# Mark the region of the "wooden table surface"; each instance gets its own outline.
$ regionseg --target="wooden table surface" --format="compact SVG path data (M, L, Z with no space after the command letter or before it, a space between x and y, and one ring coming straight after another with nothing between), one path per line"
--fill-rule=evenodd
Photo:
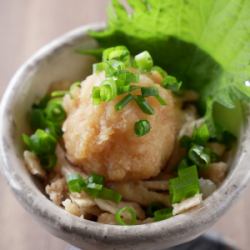
M0 54L1 58L0 63L0 99L11 77L18 67L39 48L53 39L74 28L92 22L102 21L105 20L105 9L109 0L7 0L0 0ZM0 176L1 201L0 206L0 249L5 250L53 250L66 249L67 244L63 241L54 237L47 232L23 210L10 191L4 179ZM247 189L239 199L221 219L217 223L212 229L222 234L226 237L234 241L239 248L245 250L250 249L250 200L249 196L250 188Z

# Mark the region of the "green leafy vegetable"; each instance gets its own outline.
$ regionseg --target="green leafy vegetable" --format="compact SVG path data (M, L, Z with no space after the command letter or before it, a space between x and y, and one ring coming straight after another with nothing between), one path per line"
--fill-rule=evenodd
M250 78L250 14L250 1L244 0L229 1L225 0L208 0L204 1L190 0L182 1L164 0L149 0L145 1L137 0L127 0L132 10L130 14L118 0L113 0L109 10L108 28L100 32L91 32L92 36L97 39L101 46L106 47L122 44L126 45L132 53L136 54L143 50L147 50L152 56L155 63L169 71L184 83L183 87L197 90L201 96L201 107L204 107L205 102L210 95L211 104L214 108L215 120L223 125L225 129L236 134L237 126L243 115L241 106L238 101L250 100L250 88L247 82ZM224 115L229 108L231 116L237 116L237 122L229 120L229 116ZM216 116L217 110L220 110L220 115ZM209 119L214 118L210 115Z

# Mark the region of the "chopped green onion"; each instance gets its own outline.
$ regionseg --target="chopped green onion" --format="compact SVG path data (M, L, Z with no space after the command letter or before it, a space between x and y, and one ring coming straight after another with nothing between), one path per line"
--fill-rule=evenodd
M117 47L112 47L104 50L103 53L103 61L105 61L116 60L124 62L127 64L131 63L130 62L130 53L128 49L124 46L115 46Z
M148 97L153 96L158 100L161 105L166 105L166 103L164 99L159 95L159 92L157 88L155 87L141 87L141 93L143 97Z
M50 96L49 95L45 95L40 101L38 104L34 104L33 103L32 108L36 108L43 109L45 108L47 104L50 99Z
M60 90L56 90L58 91L54 91L50 94L51 96L52 97L63 97L66 93L67 95L68 91Z
M113 99L117 96L117 89L116 84L113 79L107 79L103 81L100 87L100 97L101 101L105 101L103 102L109 101Z
M120 110L124 108L132 99L133 101L133 96L130 94L127 95L118 102L115 106L115 110L119 111Z
M108 65L104 62L99 62L101 63L97 63L93 64L92 68L93 66L93 73L98 73L104 71L105 71L105 70L107 66Z
M69 89L69 93L72 99L75 90L81 87L81 82L79 81L74 82L72 85L71 85Z
M134 209L134 208L126 206L120 209L116 212L115 217L116 222L120 225L132 225L136 224L136 213ZM131 217L128 219L126 219L127 216Z
M46 120L44 112L42 109L34 108L32 108L30 115L30 124L32 129L34 130L39 128L44 129L46 126Z
M56 164L57 162L57 158L55 154L49 154L51 155L42 156L40 157L40 161L43 168L47 170L52 170Z
M149 132L151 128L150 124L148 120L140 120L136 122L134 126L134 130L136 135L140 137L140 136L144 136L145 134L149 133Z
M140 96L134 96L134 98L137 104L143 112L147 114L152 115L154 114L154 110L150 105L145 99L144 97Z
M126 66L124 62L115 60L111 60L107 62L106 61L107 66L105 70L107 76L114 76L116 75L121 71L125 70Z
M103 84L105 85L100 86L100 96L101 100L105 102L105 101L109 101L113 99L112 91L111 86L106 84L107 85Z
M130 88L130 92L140 89L140 87L135 85L131 85Z
M53 135L57 140L62 134L61 123L49 121L50 120L46 120L46 130L50 132L52 136Z
M101 103L100 91L100 87L94 86L92 90L92 96L93 104L97 105Z
M67 185L70 192L76 192L80 193L83 189L85 186L86 188L86 184L82 177L78 174L69 174L71 175L67 176Z
M100 192L103 190L103 186L102 184L90 183L87 182L87 186L85 188L84 186L84 191L88 193L91 196L97 198L95 197L99 197Z
M87 180L89 184L90 183L94 183L103 185L104 183L104 177L100 175L94 173L90 175Z
M107 188L103 187L103 188L98 194L98 198L102 198L102 199L114 201L114 202L119 203L121 201L122 197L117 191Z
M154 219L155 221L159 221L167 219L173 216L172 212L172 208L163 208L154 212Z
M55 99L53 99L48 102L46 107L44 111L46 115L47 119L52 120L50 121L60 122L64 121L65 117L66 119L66 114L63 108L61 102L63 101L59 98Z
M99 191L102 190L103 186L102 184L92 183L87 183L87 188L90 189L94 189Z
M141 87L141 95L144 97L154 96L158 96L159 94L159 92L157 88L155 87Z
M117 92L119 95L125 93L129 92L131 89L130 85L126 85L122 86L117 86Z
M178 166L178 169L181 169L186 168L190 166L188 162L188 159L184 159L186 158L182 159Z
M117 79L116 81L119 86L123 86L131 83L135 83L139 81L139 75L125 70L121 70L116 72L115 76Z
M171 203L178 203L187 198L191 197L200 192L199 180L197 168L196 166L190 166L192 167L183 168L179 168L178 171L178 177L170 179L169 182L169 191L170 195Z
M42 129L37 129L35 133L29 137L28 136L24 134L22 137L23 140L26 145L30 151L34 152L35 154L43 156L44 155L53 154L55 151L56 144L56 140L48 131L40 130Z
M189 149L188 154L188 156L191 161L196 165L199 167L204 167L208 166L211 161L210 155L208 151L204 146L198 145L194 145Z
M154 212L163 208L165 208L165 205L159 202L154 202L152 203L148 206L146 210L146 214L148 217L152 217L154 216Z
M207 142L210 136L208 127L205 123L203 124L199 127L195 129L194 130L192 136L192 141L198 144L203 145Z
M155 96L155 97L161 105L167 105L167 102L159 95Z
M182 84L182 82L178 82L176 78L176 77L169 75L167 75L164 79L162 85L163 83L163 87L167 89L169 89L175 93L178 93Z
M151 56L148 51L144 51L135 56L135 63L137 67L141 70L150 71L153 66L153 60Z
M158 66L153 66L151 71L155 71L159 73L161 75L163 79L167 76L167 72L165 70Z

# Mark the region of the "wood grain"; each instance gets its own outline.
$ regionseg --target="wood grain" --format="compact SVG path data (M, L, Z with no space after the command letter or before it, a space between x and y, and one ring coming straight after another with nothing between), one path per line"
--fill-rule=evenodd
M21 64L39 48L50 41L54 38L78 26L93 22L105 20L105 9L109 0L8 0L0 0L0 53L1 57L0 64L0 97L1 97L12 75ZM3 177L0 177L1 202L0 209L0 249L7 250L47 250L66 249L67 243L52 236L48 233L26 213L16 200L10 191ZM249 188L226 214L222 217L212 229L217 231L226 237L234 241L239 248L245 250L249 249L250 243L250 199L248 194L250 190Z

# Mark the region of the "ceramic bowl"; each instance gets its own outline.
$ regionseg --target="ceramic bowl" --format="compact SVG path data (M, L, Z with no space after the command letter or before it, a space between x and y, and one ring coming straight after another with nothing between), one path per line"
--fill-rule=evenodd
M44 95L47 91L51 83L62 80L75 80L82 79L90 72L93 59L77 54L74 50L80 46L84 48L93 48L97 46L96 42L87 35L88 29L99 30L104 28L104 24L96 24L79 28L60 37L43 48L37 53L20 68L11 81L1 103L0 124L0 137L1 169L16 197L29 213L54 235L82 249L95 250L100 249L105 250L117 249L121 250L138 249L148 250L157 249L165 249L193 239L201 234L217 221L220 216L228 209L239 193L246 186L250 173L249 163L250 159L249 149L250 131L247 125L242 134L236 155L230 166L230 170L226 179L220 187L210 197L206 199L200 207L188 212L160 222L143 225L131 226L122 226L106 225L82 219L69 214L61 208L52 203L45 195L38 183L26 170L22 156L23 146L21 139L21 133L29 131L27 120L27 114L33 102Z

